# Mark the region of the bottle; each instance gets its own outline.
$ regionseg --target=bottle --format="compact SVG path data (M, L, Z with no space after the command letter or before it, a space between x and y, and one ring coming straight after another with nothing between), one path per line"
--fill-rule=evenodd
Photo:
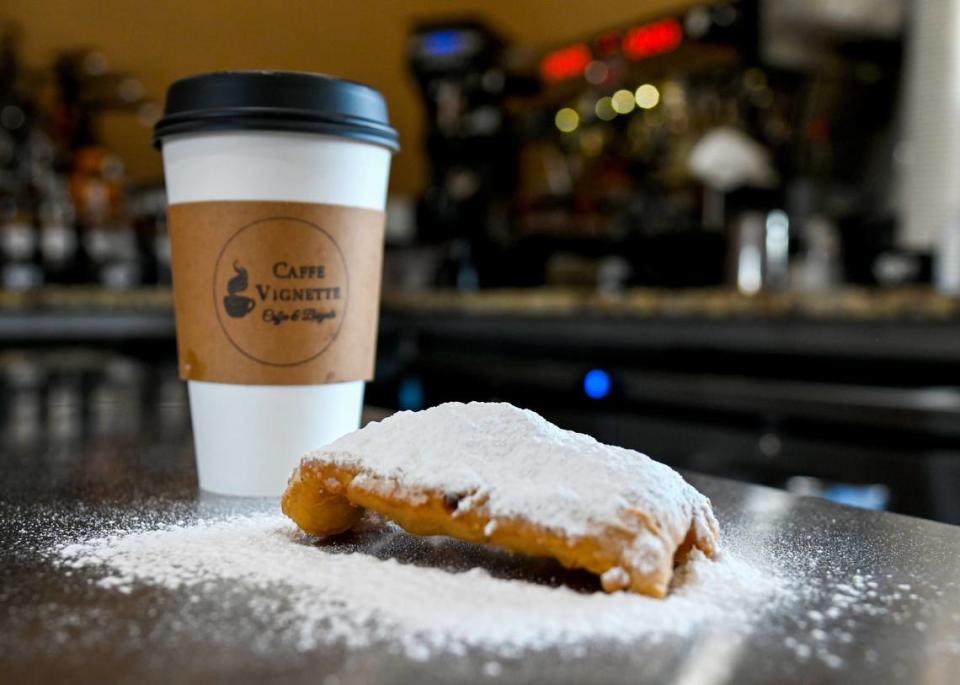
M8 290L21 291L36 289L43 284L43 276L38 257L38 237L31 213L26 203L8 200L0 211L0 265L0 288Z
M133 224L124 218L118 218L104 226L107 244L106 259L101 263L98 278L99 285L109 289L128 289L133 288L141 284L141 268Z
M42 200L39 207L40 231L40 252L45 282L52 284L68 284L80 281L80 268L81 264L79 242L75 220L75 211L69 197L65 192L48 196Z
M172 283L171 247L164 200L163 207L154 214L153 252L156 262L156 285L170 287Z
M151 286L167 286L171 285L170 246L166 226L166 197L162 188L148 188L139 190L131 199L129 206L133 217L141 272L141 284Z
M98 145L75 151L73 167L69 182L70 194L76 204L77 213L80 218L80 241L85 259L85 281L111 289L133 288L141 283L141 269L134 226L130 220L124 203L122 163L117 158Z
M0 26L0 109L3 115L0 119L0 288L19 291L32 289L42 284L42 277L37 258L37 237L33 218L34 200L29 184L24 182L26 177L28 142L32 130L29 101L23 95L17 50L18 32L12 25Z

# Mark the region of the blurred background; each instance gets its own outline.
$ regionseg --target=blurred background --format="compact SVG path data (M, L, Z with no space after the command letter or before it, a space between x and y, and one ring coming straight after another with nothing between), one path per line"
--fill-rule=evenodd
M104 438L122 463L124 439L149 432L189 439L184 390L176 371L162 167L150 138L168 83L182 76L216 69L267 68L326 72L368 83L385 93L403 145L392 171L377 378L366 391L369 405L416 410L445 400L504 400L531 407L558 423L650 454L675 466L868 507L960 523L960 255L960 0L527 1L447 0L322 2L5 0L0 18L0 455L44 451L54 461L80 439ZM143 407L120 420L109 406Z

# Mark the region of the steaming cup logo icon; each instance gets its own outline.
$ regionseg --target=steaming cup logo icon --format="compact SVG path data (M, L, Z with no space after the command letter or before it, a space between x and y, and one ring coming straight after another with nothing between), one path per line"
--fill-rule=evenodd
M233 318L242 318L251 312L255 306L255 302L252 298L237 294L246 290L248 286L248 275L247 270L234 261L233 266L236 275L229 280L227 285L228 295L223 298L224 309L228 315Z
M240 227L225 241L213 267L213 303L220 328L235 349L252 361L271 366L294 366L306 363L320 356L336 339L346 319L350 291L347 261L336 239L321 226L296 217L275 216L256 220Z

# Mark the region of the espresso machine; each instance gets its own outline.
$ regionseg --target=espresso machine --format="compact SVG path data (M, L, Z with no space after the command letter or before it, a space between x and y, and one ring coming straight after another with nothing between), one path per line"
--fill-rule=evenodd
M418 203L416 217L418 242L438 248L441 257L434 284L470 290L479 286L499 285L492 236L505 220L507 202L515 176L515 152L506 99L523 86L522 81L509 72L506 61L506 42L501 35L482 21L469 19L418 24L413 30L408 41L408 59L421 96L426 118L425 146L430 165L428 186Z
M895 199L900 134L905 12L898 0L858 0L838 9L833 4L736 0L688 5L681 11L645 17L544 48L535 59L521 59L501 35L481 23L468 21L418 25L410 37L410 60L427 112L427 150L432 172L417 215L421 241L445 244L447 258L437 283L462 287L555 285L600 288L636 286L675 287L735 286L748 293L763 289L824 289L845 282L869 284L886 281L888 273L876 263L903 250L898 231L901 210ZM930 271L921 253L917 270L899 277L921 281Z

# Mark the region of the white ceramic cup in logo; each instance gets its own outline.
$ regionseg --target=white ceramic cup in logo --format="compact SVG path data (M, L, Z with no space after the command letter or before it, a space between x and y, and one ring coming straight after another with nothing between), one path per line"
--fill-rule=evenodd
M265 130L254 129L159 133L169 205L217 201L274 201L323 204L383 211L385 206L392 147L360 138L303 131ZM214 493L248 496L279 496L301 456L359 427L364 393L364 380L322 384L276 385L225 383L187 380L200 488Z

